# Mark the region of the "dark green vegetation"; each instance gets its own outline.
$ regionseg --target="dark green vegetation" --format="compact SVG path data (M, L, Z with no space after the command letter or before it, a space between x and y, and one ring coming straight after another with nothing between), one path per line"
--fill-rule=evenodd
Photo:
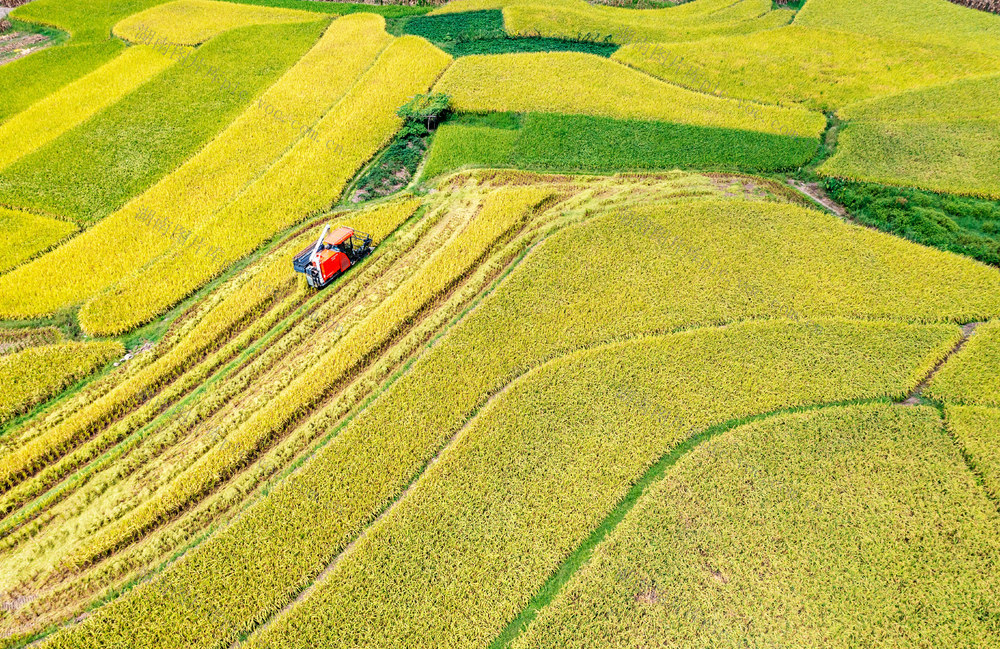
M427 178L465 166L488 167L516 167L528 170L601 173L662 170L679 168L730 171L769 171L795 168L806 163L817 151L818 143L815 139L671 123L543 113L523 115L499 114L487 116L461 116L442 125L434 140L423 175Z
M1000 202L869 183L852 182L831 178L825 181L826 190L832 199L844 205L853 216L864 223L918 243L969 256L986 263L1000 266Z
M346 202L360 202L393 194L407 186L412 178L427 149L430 131L419 121L413 121L407 123L386 149L362 174L351 191L345 193Z
M221 34L97 116L0 172L0 203L68 216L87 222L102 218L176 167L240 114L256 94L272 83L310 48L327 25L323 20L311 23L246 27ZM227 73L216 76L210 70L223 70Z
M111 36L111 27L123 18L167 0L92 0L68 3L57 0L36 0L20 7L11 14L11 20L23 28L27 22L33 25L32 30L44 33L66 32L70 37L67 42L65 34L57 39L55 45L64 40L64 44L46 49L0 67L0 121L14 115L51 92L85 75L113 58L125 48L124 44Z
M434 43L455 57L477 54L497 54L517 52L559 51L578 51L608 57L616 50L618 46L599 42L569 40L536 36L512 36L505 31L502 10L484 10L429 16L420 16L409 18L395 25L393 31L421 36Z

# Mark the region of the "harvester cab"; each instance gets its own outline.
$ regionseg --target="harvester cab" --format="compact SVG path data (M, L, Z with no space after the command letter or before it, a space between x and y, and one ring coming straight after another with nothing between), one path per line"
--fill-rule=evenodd
M305 274L308 285L318 289L323 287L372 252L372 236L342 226L331 232L331 226L327 224L315 244L297 254L293 259L293 267L295 271Z

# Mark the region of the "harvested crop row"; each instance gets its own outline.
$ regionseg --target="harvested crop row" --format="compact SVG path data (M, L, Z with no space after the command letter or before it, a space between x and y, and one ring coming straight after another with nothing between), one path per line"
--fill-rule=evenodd
M55 426L45 431L11 453L0 458L0 484L5 490L42 468L47 461L76 446L129 412L142 407L158 390L186 372L220 342L242 327L266 308L282 285L289 282L286 268L284 273L275 273L267 277L272 281L251 281L245 283L204 316L189 333L171 349L156 360L106 394L79 409ZM91 455L101 449L95 448L87 452ZM83 460L77 457L72 466Z
M935 375L927 391L928 396L949 403L956 404L990 406L1000 406L1000 320L995 320L977 328L961 351L953 357Z
M75 565L85 565L132 541L152 526L185 506L193 499L228 478L238 466L252 457L326 396L332 388L404 328L429 302L465 275L478 258L491 248L498 238L525 219L531 209L548 195L548 191L526 188L496 192L491 195L475 220L426 263L422 269L399 287L397 291L340 340L333 349L295 379L236 431L228 434L225 440L128 516L102 530L70 560Z
M0 207L0 273L4 273L17 266L39 253L53 246L77 230L74 223L49 217L11 210Z
M55 139L0 172L0 202L24 206L93 223L121 207L128 199L143 191L207 143L246 108L251 99L266 88L312 46L327 23L318 20L312 23L246 27L222 34L86 122Z
M596 638L606 647L660 646L733 648L751 646L834 647L997 646L1000 630L979 612L1000 606L1000 581L995 567L1000 551L997 511L974 482L934 409L875 404L794 414L746 425L707 442L680 459L661 481L653 485L565 588L513 645L516 649L593 647Z
M392 39L383 30L384 21L378 16L359 15L342 18L332 23L318 43L209 144L185 164L121 210L101 222L72 242L9 278L0 279L0 311L15 317L31 317L46 314L93 296L127 276L149 261L149 252L185 246L205 256L217 253L204 241L192 237L190 233L232 200L302 137L317 138L312 126L344 95ZM71 264L80 271L71 282L37 282L32 278L43 272L46 263L56 266Z
M114 450L102 456L102 462L129 451L132 445L148 433L146 426L166 408L172 407L190 391L205 386L205 381L214 380L219 369L226 373L234 368L225 366L236 356L245 356L260 346L262 335L276 333L271 328L313 293L289 271L292 257L315 236L310 230L288 241L249 271L245 271L207 303L211 312L237 307L241 302L253 306L255 314L251 325L199 362L195 361L178 379L120 419L102 430L97 436L0 498L0 513L6 513L39 495L57 480L75 469L104 449L114 446ZM346 222L381 237L384 231L410 215L416 207L416 202L398 201L373 210L348 215ZM0 535L37 513L37 503L32 503L30 510L7 516L0 526ZM185 417L195 424L211 414L200 406L186 409ZM56 491L43 494L48 504L67 495L64 483ZM174 438L182 434L174 427ZM209 393L214 398L218 396L214 390ZM80 486L83 482L77 482L72 488ZM87 473L96 467L88 466ZM139 437L132 434L141 430ZM287 291L294 285L296 290Z
M785 28L693 43L667 44L632 44L622 48L611 58L666 80L690 88L740 99L829 110L869 98L942 83L1000 68L1000 56L956 51L950 48L808 28L796 24Z
M131 47L93 72L62 88L0 125L0 140L4 145L0 150L0 169L4 168L20 158L46 144L63 133L79 125L105 108L113 104L169 66L173 60L151 48L143 47Z
M209 259L190 247L175 249L84 306L81 312L81 323L88 332L121 332L146 322L222 271L231 262L253 251L273 234L331 206L358 169L376 154L392 137L403 121L395 111L414 95L427 91L452 58L420 38L405 36L395 40L353 88L316 126L318 140L302 139L233 202L196 230L195 234L221 253Z
M356 358L365 356L372 348L372 341L364 337L380 324L386 329L379 332L379 337L392 336L392 323L385 319L392 314L397 320L396 326L405 326L405 320L412 316L399 309L403 301L413 305L415 295L422 293L426 299L434 299L431 288L447 286L449 278L439 275L442 269L454 268L460 258L472 263L491 242L485 240L501 235L505 223L507 227L523 218L526 206L539 199L535 188L499 193L492 202L494 208L480 213L474 222L450 241L431 263L425 263L417 273L400 286L399 291L403 298L376 308L365 319L373 324L367 326L363 337L358 326L349 330L347 335L311 371L312 381L327 384L338 378L326 375L348 365L338 357L348 354ZM236 632L253 626L256 620L282 606L287 600L286 590L302 579L302 572L309 569L309 561L290 566L287 572L266 570L268 577L254 591L253 597L246 598L240 589L225 587L218 594L228 601L218 615L202 618L184 629L181 635L172 634L179 647L210 645L219 635L232 638ZM157 629L147 626L148 634L142 632L132 638L133 646L158 646L165 641ZM137 620L134 609L123 609L111 624L129 626ZM186 584L185 588L217 587L223 584L217 580L199 578ZM146 602L157 607L190 604L168 592L166 601ZM517 197L523 202L520 208L508 213L499 211L516 206L506 202ZM173 614L165 613L162 617L164 630L174 627L170 623ZM237 537L238 555L250 547ZM294 395L294 390L289 389L277 398L283 400ZM287 554L288 560L297 560L299 552L295 550ZM282 413L271 403L267 407L275 416ZM313 546L309 552L323 552L322 546ZM324 387L314 385L307 388L311 392ZM205 578L209 575L196 566L197 571ZM262 417L255 416L253 420L262 424ZM253 530L264 521L250 524ZM239 593L236 599L229 599L229 594ZM210 554L209 561L214 563L218 559ZM234 550L223 549L224 554L230 555ZM239 575L241 580L253 575ZM235 450L235 441L229 445ZM159 597L154 590L152 597Z
M0 355L11 354L29 347L34 347L62 342L63 338L61 331L53 326L36 328L0 328Z
M983 486L994 502L1000 505L1000 410L992 408L969 406L947 406L945 411L948 428L959 443L968 461L977 473L982 476Z
M163 41L171 44L198 45L230 30L251 25L274 24L315 21L317 16L310 12L208 0L175 0L132 15L114 25L113 33L116 37L135 43L146 43Z
M457 59L435 87L435 91L449 94L454 110L477 113L502 112L550 112L632 119L656 120L816 138L825 128L826 120L821 114L796 108L763 105L712 96L688 90L659 80L615 62L597 56L571 52L467 56ZM629 97L629 101L623 102L620 97Z
M697 331L580 351L546 365L515 382L481 412L397 506L360 540L308 598L270 625L249 647L356 647L361 646L484 647L517 615L569 552L585 539L651 464L681 441L712 424L779 409L831 401L901 395L916 383L918 369L943 356L956 337L957 327L858 323L787 323L771 322Z
M837 152L818 169L820 174L849 180L873 182L996 199L1000 199L1000 120L974 120L942 122L869 122L865 121L849 123L839 134Z
M68 342L29 348L8 356L0 356L0 423L24 412L81 378L87 376L125 352L123 346L117 342L100 342L88 343ZM0 462L6 462L7 458L2 458Z

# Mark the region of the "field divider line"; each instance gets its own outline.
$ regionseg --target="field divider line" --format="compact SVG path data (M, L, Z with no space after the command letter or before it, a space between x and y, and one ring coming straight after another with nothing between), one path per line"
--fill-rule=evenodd
M887 397L874 397L789 407L746 417L727 420L703 429L684 440L665 453L642 474L625 495L583 542L566 557L528 604L489 645L489 649L506 649L528 626L537 616L540 611L551 603L578 570L587 564L595 549L617 526L625 518L648 488L665 476L668 470L679 460L705 441L738 427L776 417L803 412L808 412L830 408L893 402Z
M902 405L909 406L921 405L921 394L936 374L950 359L962 349L974 333L976 329L983 322L972 322L962 325L962 337L955 345L928 373L909 394L905 399L900 402Z

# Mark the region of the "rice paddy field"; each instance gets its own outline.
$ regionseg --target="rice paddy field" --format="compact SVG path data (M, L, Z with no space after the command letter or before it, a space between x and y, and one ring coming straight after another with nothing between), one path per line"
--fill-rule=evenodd
M14 34L44 34L49 44L0 66L0 648L408 648L999 647L1000 634L1000 18L989 6L938 0L659 1L471 0L369 4L300 0L30 0L9 13Z

